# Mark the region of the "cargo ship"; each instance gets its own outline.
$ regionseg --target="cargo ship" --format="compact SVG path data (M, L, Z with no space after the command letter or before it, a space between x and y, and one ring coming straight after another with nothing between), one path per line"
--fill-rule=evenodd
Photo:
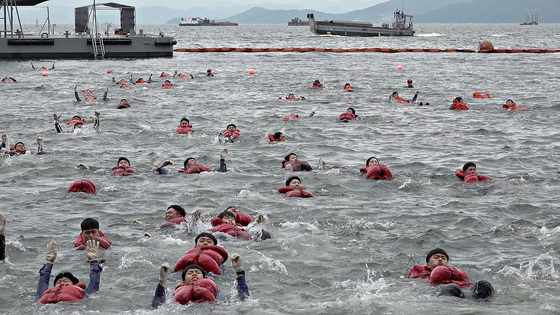
M198 17L196 18L185 18L187 19L181 18L179 25L182 26L238 26L238 23L228 22L215 22L215 20L211 20L206 18L204 20Z
M288 26L307 26L309 25L309 21L304 21L299 18L300 17L294 17L289 23L288 21Z

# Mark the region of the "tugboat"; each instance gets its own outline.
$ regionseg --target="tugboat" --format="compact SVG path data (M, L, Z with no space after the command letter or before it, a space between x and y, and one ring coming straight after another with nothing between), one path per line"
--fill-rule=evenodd
M289 23L288 21L288 26L305 26L309 25L309 21L304 21L299 18L300 17L294 17Z
M534 17L533 15L530 21L529 16L529 10L527 10L526 19L527 20L519 25L538 25L538 12L537 8Z
M413 16L404 14L402 11L398 10L394 14L394 22L390 24L388 23L384 23L380 26L374 26L369 22L341 21L333 20L319 21L315 21L313 12L306 15L308 19L311 32L318 34L322 34L348 36L413 36L415 32L413 29Z
M238 23L228 22L215 22L215 20L210 20L206 18L202 19L199 17L195 18L185 18L187 19L181 18L179 25L182 26L238 26Z
M136 34L135 15L135 7L111 2L112 3L99 4L120 10L121 28L114 30L114 34L110 34L109 27L103 36L96 20L96 4L94 0L92 5L75 8L75 35L67 31L60 35L54 35L54 27L51 27L49 12L47 8L47 30L41 29L37 35L26 34L22 31L22 27L17 6L34 6L48 0L26 0L10 1L2 0L0 6L0 20L4 19L0 31L0 59L64 59L68 58L79 59L118 58L173 57L173 47L177 42L174 38L165 36L160 32L159 36L144 35L142 28Z

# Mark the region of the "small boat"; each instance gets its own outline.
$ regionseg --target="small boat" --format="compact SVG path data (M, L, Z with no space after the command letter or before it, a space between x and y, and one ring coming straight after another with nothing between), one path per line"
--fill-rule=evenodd
M206 18L202 19L199 17L195 18L185 18L187 19L181 18L179 25L182 26L238 26L238 23L228 22L215 22L215 20L210 20Z
M341 21L333 20L315 21L313 12L306 15L308 19L311 32L318 34L349 36L413 36L415 32L413 29L413 16L404 14L402 11L398 10L394 14L394 22L390 24L388 23L384 23L380 26L374 26L369 22Z
M304 21L299 18L300 17L294 17L289 23L288 21L288 26L305 26L309 25L309 21Z
M538 25L538 11L536 8L535 15L532 16L530 20L529 17L529 10L527 10L526 19L527 20L519 25Z
M99 4L120 11L120 18L121 24L119 29L115 29L112 35L108 29L102 34L104 30L99 27L96 18L96 4L94 0L92 5L75 8L75 33L66 32L57 36L54 31L55 24L51 25L49 11L47 6L47 18L43 27L36 35L23 33L17 6L34 6L47 0L19 0L17 1L1 1L0 8L0 20L4 20L0 29L0 59L67 59L128 58L163 57L173 57L173 47L177 42L174 38L165 36L162 32L157 35L144 35L142 28L136 33L135 14L135 7L111 2L110 3Z

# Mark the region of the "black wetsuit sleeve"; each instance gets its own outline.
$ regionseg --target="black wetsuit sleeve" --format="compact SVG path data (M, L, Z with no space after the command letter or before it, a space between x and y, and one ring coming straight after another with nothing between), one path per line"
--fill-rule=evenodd
M93 125L94 130L99 131L99 117L97 116L95 117L94 118L94 127Z
M157 168L158 173L162 175L166 175L167 174L167 170L163 167L158 167L160 168Z
M100 281L100 276L102 271L102 267L96 262L92 262L94 263L90 263L90 281L87 287L85 292L88 297L91 294L96 293L99 291Z
M158 283L152 302L152 306L153 308L157 308L162 304L164 303L165 299L165 287L161 286L162 285Z
M224 159L220 159L220 169L219 167L218 172L227 172L227 166Z
M0 261L1 261L5 260L5 235L0 235Z
M75 97L78 102L81 102L81 100L77 91L74 92Z
M418 96L418 94L415 94L412 100L411 101L411 102L415 102L417 100Z
M105 90L104 94L103 95L103 100L105 101L107 98L108 90Z
M55 131L56 129L57 133L61 133L63 132L61 127L59 123L60 122L55 122Z
M45 263L43 267L40 271L40 276L37 288L36 295L36 300L39 300L44 292L48 289L48 284L52 270L53 265L49 263Z
M238 296L242 299L246 298L246 297L250 296L249 288L248 287L245 280L245 271L240 272L242 273L237 273L238 277L237 278L237 286Z
M17 80L15 78L11 77L10 78L13 82L17 82Z

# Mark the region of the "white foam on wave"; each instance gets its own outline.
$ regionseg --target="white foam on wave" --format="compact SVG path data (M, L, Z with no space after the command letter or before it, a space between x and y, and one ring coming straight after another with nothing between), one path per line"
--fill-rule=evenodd
M445 36L439 33L428 33L426 34L417 34L416 37L438 37Z
M259 267L263 270L267 270L281 273L286 275L289 276L287 269L283 263L279 260L269 257L265 255L260 252L253 250L253 252L259 254L261 257L254 264L252 268L251 266L251 272L259 270L256 268L256 264L259 264Z
M295 229L301 226L302 226L307 230L314 232L315 232L319 231L319 228L315 225L311 223L303 222L283 222L285 223L280 223L280 226L285 229Z
M513 276L533 278L547 278L560 279L560 275L558 273L555 269L553 261L553 258L550 254L552 253L540 254L536 259L529 261L525 263L521 263L518 269L510 266L506 266L497 272L507 276Z
M539 231L540 234L539 239L541 241L544 239L550 238L550 237L558 235L560 232L560 226L556 227L552 229L551 230L543 226Z
M413 179L409 178L401 184L398 188L400 190L404 189L405 188L411 184Z

